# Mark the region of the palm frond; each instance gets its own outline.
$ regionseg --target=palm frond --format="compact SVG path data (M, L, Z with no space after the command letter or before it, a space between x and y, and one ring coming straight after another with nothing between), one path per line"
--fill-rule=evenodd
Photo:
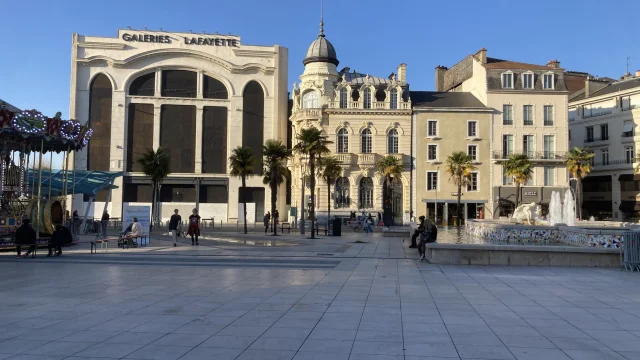
M238 146L237 148L233 149L232 154L229 158L231 170L230 175L236 177L250 176L253 175L253 167L255 163L255 158L252 153L251 149L247 147Z

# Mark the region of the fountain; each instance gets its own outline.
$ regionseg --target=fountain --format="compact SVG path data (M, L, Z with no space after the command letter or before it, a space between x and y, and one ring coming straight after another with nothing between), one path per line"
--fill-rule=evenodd
M575 226L575 220L576 214L575 205L575 201L572 194L569 188L565 193L564 201L563 214L562 216L564 224L568 226Z

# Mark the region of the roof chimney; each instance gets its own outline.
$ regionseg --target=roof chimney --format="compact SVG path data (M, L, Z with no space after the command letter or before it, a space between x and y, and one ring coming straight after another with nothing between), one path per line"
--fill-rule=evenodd
M640 77L640 70L637 70L635 73L635 77L638 78L636 77Z
M593 78L589 75L585 81L585 98L587 98L592 94L608 85L608 81L598 80L597 78Z
M446 67L438 65L435 69L435 88L437 92L445 91L444 88L444 79L446 72L448 69Z
M558 69L556 68L560 68L560 62L556 59L552 60L550 60L547 64L548 67Z
M399 65L397 69L397 81L402 84L406 83L406 71L407 65L404 63L403 63Z
M486 64L487 62L487 51L484 47L478 51L474 56L474 58L478 61L483 64Z

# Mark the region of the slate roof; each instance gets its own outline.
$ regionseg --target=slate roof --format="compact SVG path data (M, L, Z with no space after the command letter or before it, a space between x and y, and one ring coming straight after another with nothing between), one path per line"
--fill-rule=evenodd
M333 45L325 38L324 34L321 33L316 40L313 41L309 48L303 61L304 65L315 62L323 62L332 63L338 66L339 62L337 56L336 51Z
M356 72L349 72L349 68L345 68L339 72L339 75L344 78L347 83L352 86L357 85L361 86L365 83L365 79L368 74L364 74ZM370 83L375 86L382 85L388 85L391 83L391 79L377 77L369 75L370 77Z
M517 70L515 69L524 70L548 70L553 69L548 66L532 64L500 59L487 57L487 63L482 65L487 69L506 69Z
M410 91L410 97L414 108L418 107L439 108L488 108L470 92L442 92L420 91Z
M636 77L637 78L633 78L612 83L606 86L601 89L590 94L589 97L590 98L610 94L639 87L640 87L640 78ZM577 101L585 99L584 92L572 98L571 101Z
M534 85L533 89L527 89L523 88L523 78L522 74L529 71L524 69L518 70L509 69L514 73L514 85L513 89L502 89L502 82L501 75L504 71L504 69L487 69L487 90L525 90L529 91L533 90L546 91L565 91L567 90L564 78L564 73L558 71L558 69L552 69L548 67L544 67L545 72L539 71L532 71L534 74ZM555 74L555 88L552 90L543 90L543 74L553 70Z
M6 102L1 99L0 100L0 108L6 108L13 112L17 112L21 111L21 110L14 106Z

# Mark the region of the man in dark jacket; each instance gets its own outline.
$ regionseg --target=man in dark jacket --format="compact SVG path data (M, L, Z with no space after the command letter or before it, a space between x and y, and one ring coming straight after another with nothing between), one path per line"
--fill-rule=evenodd
M48 244L48 253L47 257L53 256L53 249L55 248L56 252L56 256L60 256L62 253L62 246L71 243L73 240L72 235L68 228L60 225L56 225L56 229L53 234Z
M110 218L109 212L105 211L104 212L101 219L102 234L103 236L107 236L107 228Z
M418 227L415 231L414 229L414 234L412 235L410 248L417 248L417 237L424 231L425 221L425 216L420 216L419 218L420 222Z
M21 227L16 231L15 235L16 239L16 243L17 257L21 257L21 249L22 245L29 245L29 248L27 252L23 257L27 257L35 250L36 246L36 233L34 229L30 225L29 219L24 219Z
M181 227L181 217L178 213L179 211L178 209L174 209L174 214L171 216L169 224L169 229L173 236L174 246L175 248L177 245L177 237Z
M436 241L437 233L437 227L428 219L426 219L423 226L424 230L420 237L420 241L418 245L418 250L420 255L420 259L423 260L426 258L426 243L432 243Z
M267 234L270 223L271 217L271 215L269 211L264 215L263 220L263 221L265 229L265 234L266 232Z

